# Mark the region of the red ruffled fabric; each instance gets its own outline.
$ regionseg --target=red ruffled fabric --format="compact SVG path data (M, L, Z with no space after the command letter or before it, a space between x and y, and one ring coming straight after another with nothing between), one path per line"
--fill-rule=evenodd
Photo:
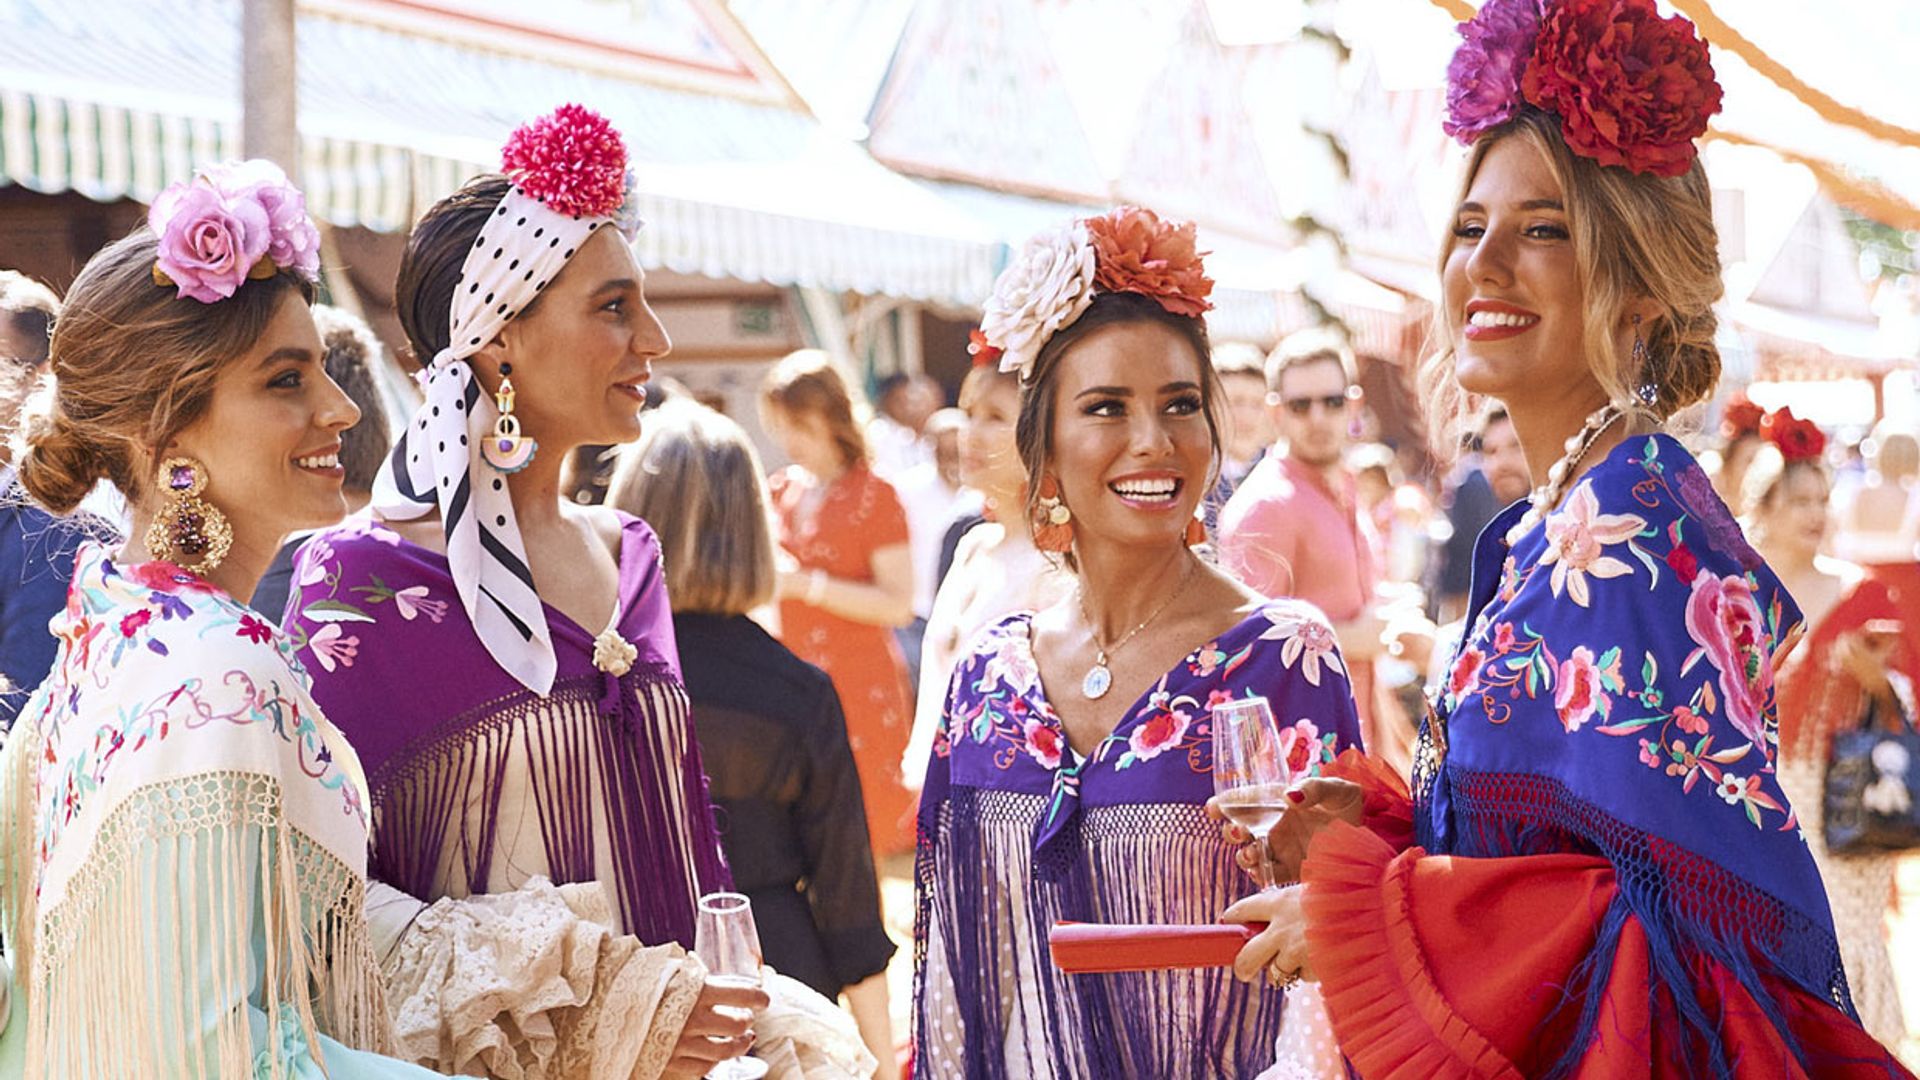
M1389 764L1351 747L1342 752L1321 771L1324 777L1347 780L1362 786L1364 796L1362 824L1381 838L1397 851L1412 846L1414 834L1412 797L1404 778Z
M1560 854L1487 859L1432 856L1415 847L1399 853L1373 829L1335 823L1314 838L1304 869L1306 935L1339 1044L1363 1078L1523 1077L1545 1072L1573 1036L1578 1003L1559 1009L1562 988L1593 948L1606 911L1618 892L1612 866L1595 856ZM1591 1043L1577 1072L1580 1077L1682 1077L1712 1074L1683 1032L1673 1002L1654 990L1647 940L1638 922L1629 918L1621 934ZM1911 1077L1862 1030L1828 1003L1783 982L1769 982L1816 1076ZM1718 1016L1735 1077L1807 1076L1758 1004L1723 967L1700 959L1693 987L1709 1014Z

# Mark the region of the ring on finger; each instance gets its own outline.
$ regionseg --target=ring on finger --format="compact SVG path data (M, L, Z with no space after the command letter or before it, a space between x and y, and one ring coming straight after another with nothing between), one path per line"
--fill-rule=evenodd
M1271 986L1284 990L1289 990L1301 981L1302 976L1299 969L1282 969L1276 959L1268 964L1266 971L1267 979Z

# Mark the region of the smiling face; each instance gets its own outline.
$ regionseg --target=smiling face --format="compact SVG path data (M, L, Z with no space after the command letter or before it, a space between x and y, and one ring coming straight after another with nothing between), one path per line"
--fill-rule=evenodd
M1492 396L1510 405L1538 400L1569 401L1584 412L1605 401L1605 394L1588 365L1584 340L1584 299L1563 190L1542 152L1524 137L1506 137L1488 148L1458 209L1443 273L1443 296L1460 387L1470 392Z
M563 453L581 445L626 443L640 436L646 381L651 377L651 363L672 348L667 334L644 296L644 273L616 230L604 227L594 233L541 294L537 303L481 350L480 370L497 373L500 361L510 362L521 426L546 452Z
M204 497L227 516L238 545L271 554L287 533L336 523L347 511L342 494L344 471L338 461L341 433L359 420L360 410L326 375L323 365L323 347L308 304L288 289L260 338L247 352L223 365L216 374L206 411L173 438L162 456L186 455L203 463L209 479Z
M1015 429L1019 411L1019 390L1016 378L983 373L971 376L962 391L961 407L968 419L961 433L960 474L963 483L976 489L1004 510L1016 505L1026 474L1018 452Z
M1179 543L1205 491L1217 447L1204 410L1202 359L1183 335L1159 322L1128 321L1099 328L1073 344L1058 360L1048 470L1059 479L1062 497L1072 513L1077 542L1149 547Z

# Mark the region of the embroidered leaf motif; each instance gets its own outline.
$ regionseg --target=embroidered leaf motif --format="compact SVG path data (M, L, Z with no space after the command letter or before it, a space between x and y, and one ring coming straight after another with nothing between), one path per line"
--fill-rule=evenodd
M1650 573L1649 592L1658 586L1660 575L1659 562L1635 540L1629 540L1627 544L1630 551L1636 558Z
M375 619L354 606L340 601L332 600L320 600L306 606L301 613L307 618L314 621L331 623L344 622L353 622L374 623Z
M1643 682L1650 687L1657 683L1658 673L1658 664L1652 652L1648 650L1644 655L1641 675Z
M1623 722L1619 724L1602 726L1594 729L1604 734L1611 735L1626 735L1645 727L1662 721L1666 718L1659 716L1649 716Z

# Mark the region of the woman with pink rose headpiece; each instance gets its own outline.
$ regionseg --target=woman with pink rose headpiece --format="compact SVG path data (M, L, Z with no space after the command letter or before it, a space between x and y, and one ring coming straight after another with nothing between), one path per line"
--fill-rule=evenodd
M1208 825L1203 807L1214 788L1210 709L1220 703L1263 696L1280 724L1274 755L1290 772L1308 776L1358 739L1358 716L1331 626L1310 604L1258 598L1191 550L1206 537L1197 514L1218 476L1223 405L1203 319L1211 289L1190 223L1165 222L1146 209L1126 207L1036 236L997 282L981 327L982 344L1020 383L1014 438L1027 479L1024 503L1033 544L1062 565L1072 588L1052 606L993 619L960 652L936 730L919 812L918 923L925 937L916 972L915 1075L940 1078L1251 1077L1273 1064L1283 1022L1318 1014L1276 987L1241 987L1221 968L1070 973L1054 962L1048 941L1055 922L1204 923L1252 887Z
M1495 397L1508 409L1536 490L1489 524L1476 546L1466 633L1416 746L1412 791L1377 766L1311 782L1271 836L1275 855L1303 884L1227 913L1269 925L1240 955L1240 971L1319 975L1339 1046L1364 1077L1907 1075L1857 1022L1825 892L1779 777L1775 671L1802 631L1800 606L1745 539L1704 472L1662 424L1711 393L1719 375L1714 306L1722 287L1708 182L1694 145L1722 100L1706 46L1683 17L1662 17L1652 0L1488 0L1466 26L1450 70L1448 131L1471 148L1465 181L1441 255L1440 349L1422 371L1442 439L1468 397Z
M299 193L271 163L257 161L212 167L160 193L144 227L93 256L78 276L49 342L53 391L31 410L18 482L48 512L67 514L103 479L129 497L133 526L124 545L83 544L76 555L65 607L48 628L59 643L52 671L14 721L0 763L0 822L5 831L3 931L11 970L0 1074L42 1077L387 1077L431 1075L380 1053L394 1046L367 916L368 793L355 750L318 707L287 639L243 605L286 533L336 521L344 511L337 447L360 412L326 375L311 306L318 268L318 235Z

